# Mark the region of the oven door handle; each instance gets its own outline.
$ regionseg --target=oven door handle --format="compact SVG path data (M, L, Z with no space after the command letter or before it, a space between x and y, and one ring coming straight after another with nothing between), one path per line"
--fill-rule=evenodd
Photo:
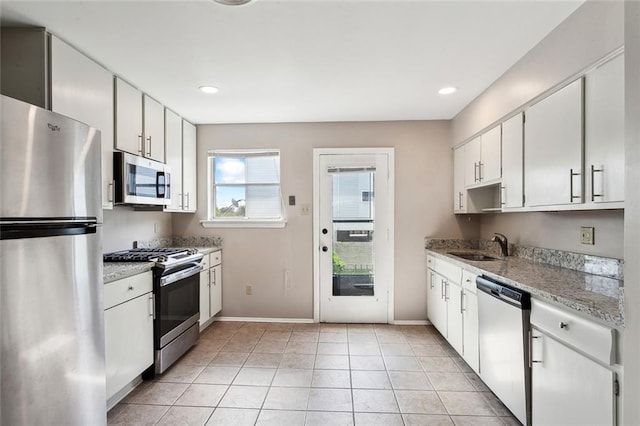
M199 273L204 269L201 264L188 268L173 274L171 274L165 277L161 278L160 283L161 287L171 284L175 282L192 276Z

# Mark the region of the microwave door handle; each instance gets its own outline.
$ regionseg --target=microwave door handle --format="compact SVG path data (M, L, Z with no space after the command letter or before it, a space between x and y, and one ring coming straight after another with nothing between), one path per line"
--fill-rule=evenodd
M165 173L163 172L157 172L156 175L156 197L159 198L165 198L166 189L164 179ZM163 184L160 183L162 177Z

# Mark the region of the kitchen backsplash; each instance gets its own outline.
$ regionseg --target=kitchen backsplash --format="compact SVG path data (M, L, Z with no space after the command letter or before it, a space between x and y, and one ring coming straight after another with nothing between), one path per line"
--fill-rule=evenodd
M190 237L161 237L146 241L134 241L134 247L141 248L175 247L218 247L222 246L222 237L216 236L211 237L194 236Z
M537 262L543 263L620 280L624 280L624 260L610 258L545 248L526 246L515 244L509 244L509 255ZM486 240L468 240L433 238L426 237L425 242L425 248L437 250L458 250L462 249L481 250L501 257L500 247L497 243Z

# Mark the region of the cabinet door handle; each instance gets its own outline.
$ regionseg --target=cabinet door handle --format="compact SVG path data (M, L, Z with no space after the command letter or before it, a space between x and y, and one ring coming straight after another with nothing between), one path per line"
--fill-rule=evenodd
M146 139L148 143L148 148L147 153L146 155L150 157L151 155L151 145L152 137L150 136L149 135Z
M143 155L143 143L142 134L139 134L138 137L138 153L141 155Z
M217 284L217 275L215 267L213 270L213 285L216 286Z
M465 310L463 306L463 302L464 298L465 295L464 290L460 290L460 312L462 315Z
M482 170L483 164L484 163L480 162L478 164L478 181L480 181L480 183L483 179Z
M531 330L529 330L529 368L532 368L532 364L535 363L540 363L540 364L544 361L540 360L533 360L533 344L534 340L541 338L541 336L534 336Z
M474 182L478 182L479 178L478 180L478 163L475 163L474 161Z
M108 200L109 202L113 202L114 200L114 191L115 181L112 180L108 185Z
M156 319L155 310L155 298L153 293L152 292L149 296L149 302L150 312L149 316L153 318L154 320Z
M441 278L441 298L446 300L445 295L445 284L446 284L445 280L442 280Z
M449 285L447 281L445 281L445 300L449 301Z
M595 197L603 197L604 195L602 190L600 194L596 194L595 187L595 173L602 173L603 178L604 180L604 167L602 166L598 169L597 170L593 164L590 166L591 186L591 202L595 201ZM602 187L604 186L603 184Z
M189 209L190 205L190 192L187 192L186 195L186 209Z
M570 201L572 204L574 199L580 199L581 197L580 195L574 196L574 186L573 184L574 176L579 176L582 174L579 172L574 173L574 169L570 169Z
M431 273L430 276L431 276L430 281L430 289L433 289L434 287L434 278L435 278L433 273Z
M500 189L500 205L504 206L505 204L506 206L506 188L505 186L501 186Z
M461 192L459 192L459 209L462 209L463 208L462 201L463 193Z

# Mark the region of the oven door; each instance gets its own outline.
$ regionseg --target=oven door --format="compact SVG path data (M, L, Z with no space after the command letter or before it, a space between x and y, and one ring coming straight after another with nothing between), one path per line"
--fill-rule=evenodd
M159 277L156 289L156 319L154 336L156 349L162 348L179 336L199 320L199 274L203 266L199 264L164 276Z

